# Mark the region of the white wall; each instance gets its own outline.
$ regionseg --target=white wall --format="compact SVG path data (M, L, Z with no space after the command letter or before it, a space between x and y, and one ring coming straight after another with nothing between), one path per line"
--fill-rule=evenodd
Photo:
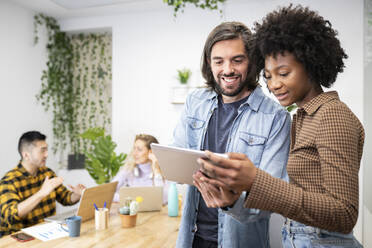
M201 11L191 7L174 19L169 9L159 10L151 12L139 12L115 16L84 18L73 18L60 20L61 26L65 31L105 27L112 27L113 33L113 135L118 144L120 150L129 151L135 134L141 132L147 132L152 133L159 137L162 143L171 142L172 130L183 106L170 104L170 87L176 85L176 69L184 67L190 67L194 74L192 80L194 84L201 84L202 80L199 72L200 58L205 39L213 27L222 21L231 20L241 21L250 26L254 21L262 18L264 14L276 7L289 2L271 0L243 2L232 0L225 5L225 16L221 19L219 14L206 11ZM317 10L328 19L339 32L340 39L349 57L346 63L347 67L344 73L340 75L335 87L339 92L341 97L359 117L363 120L363 100L362 95L363 83L363 62L361 58L363 54L363 5L362 0L354 1L338 0L336 8L333 1L294 1L306 4L311 4L311 8ZM354 20L352 25L348 20Z
M15 167L20 159L17 150L18 140L22 133L31 130L38 130L48 136L47 142L52 143L51 126L50 118L36 101L35 96L40 88L40 77L46 61L45 46L45 39L40 39L40 42L37 46L33 46L33 12L6 1L0 1L0 31L1 35L0 44L0 105L1 113L0 130L2 131L0 145L0 175L3 176L5 172ZM48 167L56 168L56 161L51 153L48 160Z
M194 74L192 80L194 85L202 83L199 69L201 52L206 38L211 29L222 21L228 21L232 20L241 21L251 26L254 21L259 20L268 12L280 5L287 5L290 1L261 0L247 2L230 0L225 6L223 19L219 14L206 11L201 11L191 7L187 9L174 20L171 10L167 9L148 12L137 12L118 16L87 18L74 18L59 20L64 31L103 27L112 27L113 31L113 118L112 127L114 140L118 143L118 151L129 152L135 135L142 132L154 134L163 143L170 143L172 139L172 133L183 106L170 104L170 88L176 84L176 69L187 67L191 68ZM346 0L329 1L317 0L308 1L304 0L290 2L306 4L332 22L333 27L339 32L339 37L344 48L349 56L344 73L340 74L334 87L338 92L341 98L363 122L364 118L363 86L363 0L352 1ZM359 220L354 233L362 241L362 224ZM360 219L363 217L363 204L360 205ZM361 176L361 186L363 181ZM361 203L363 199L361 194Z

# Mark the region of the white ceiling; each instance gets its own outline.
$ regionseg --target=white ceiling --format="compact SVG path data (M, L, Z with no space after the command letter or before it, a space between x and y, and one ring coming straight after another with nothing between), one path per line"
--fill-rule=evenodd
M135 11L150 11L164 9L168 9L172 11L171 7L166 5L162 0L5 0L7 1L16 3L26 8L52 16L56 18L82 17L91 16L98 16L118 14Z

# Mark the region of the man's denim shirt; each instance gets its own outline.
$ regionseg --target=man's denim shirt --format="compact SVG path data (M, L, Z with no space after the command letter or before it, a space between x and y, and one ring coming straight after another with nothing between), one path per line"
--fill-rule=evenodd
M255 165L275 177L287 180L286 167L290 141L290 116L285 109L264 94L261 88L257 87L239 108L237 116L233 123L226 148L227 152L245 153ZM243 204L247 193L244 191L234 206L226 211L218 209L218 247L228 248L233 247L269 247L269 224L270 212L244 208ZM191 93L188 97L180 120L174 132L174 146L194 149L198 150L202 147L210 118L213 112L217 107L217 93L208 89L200 89ZM184 203L184 207L176 247L183 248L192 247L193 240L196 229L196 220L200 196L195 186L188 186Z

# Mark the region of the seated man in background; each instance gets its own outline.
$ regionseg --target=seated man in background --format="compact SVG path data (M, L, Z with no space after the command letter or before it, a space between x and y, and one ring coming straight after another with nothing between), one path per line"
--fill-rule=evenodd
M56 213L56 205L55 200L64 205L72 205L78 202L85 186L80 184L75 187L70 186L72 191L67 190L62 184L63 179L59 177L49 168L45 166L48 155L48 147L46 141L46 136L36 131L31 131L23 134L19 140L18 146L18 150L21 156L21 160L17 167L7 172L0 182L0 208L1 212L0 221L0 237L17 231L25 227L31 226L43 221L43 219Z

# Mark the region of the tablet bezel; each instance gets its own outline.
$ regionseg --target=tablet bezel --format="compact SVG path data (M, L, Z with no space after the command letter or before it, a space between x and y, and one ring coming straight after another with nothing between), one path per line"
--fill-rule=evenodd
M173 181L179 183L193 185L193 180L192 176L198 169L199 171L200 166L197 162L197 158L207 158L204 151L188 149L153 143L151 145L152 152L154 153L158 160L161 171L166 180ZM215 154L222 156L226 158L228 156L225 154Z

